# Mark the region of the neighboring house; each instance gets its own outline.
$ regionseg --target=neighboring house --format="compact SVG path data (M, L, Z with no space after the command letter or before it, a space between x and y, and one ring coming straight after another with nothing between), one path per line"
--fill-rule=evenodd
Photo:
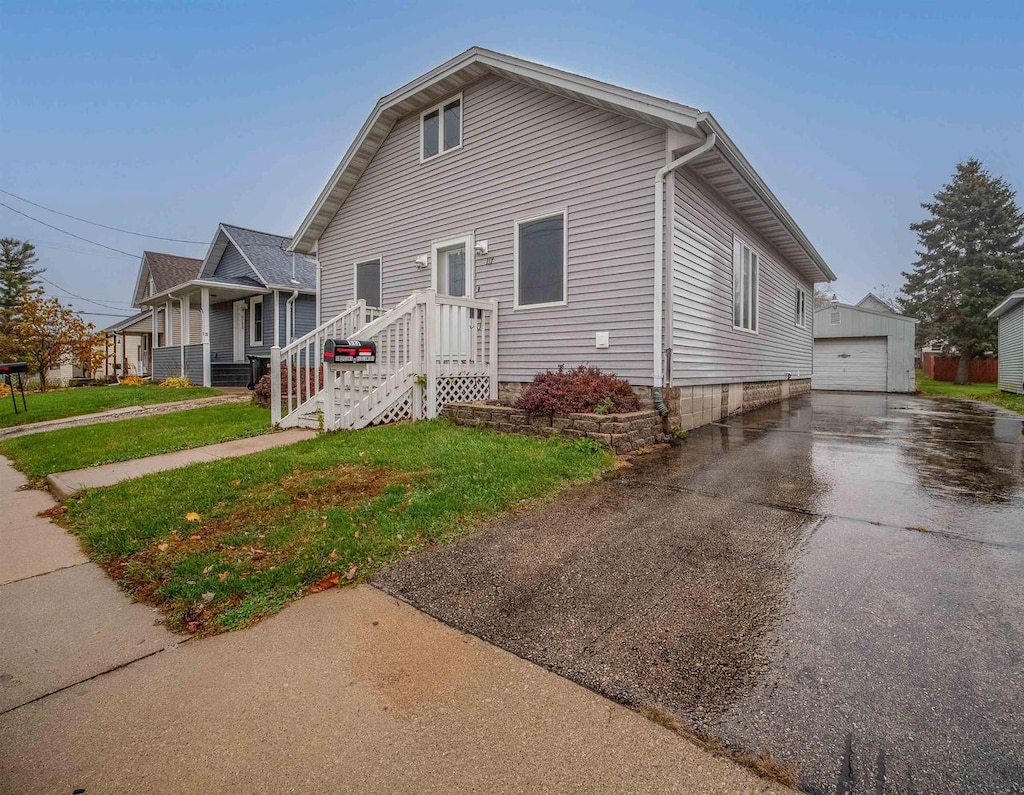
M264 357L268 362L271 346L284 345L312 330L316 324L316 263L304 256L286 250L291 238L221 223L204 260L188 260L195 265L183 279L145 296L138 302L154 309L154 335L157 341L152 352L152 377L158 381L173 376L187 376L193 383L211 386L243 386L251 384L250 356ZM181 324L182 315L190 318L189 323Z
M812 385L813 389L910 393L915 391L915 328L918 321L895 313L889 306L869 295L855 306L835 302L814 312L814 356ZM885 308L880 310L873 308L877 302Z
M120 378L128 376L148 377L151 369L150 356L152 345L152 310L149 309L104 328L105 346L105 356L104 376Z
M856 304L857 307L883 313L895 314L899 314L893 306L869 292L869 293Z
M326 428L358 427L401 417L433 416L446 400L513 397L540 370L586 363L619 374L659 407L664 403L684 429L809 389L812 364L811 312L814 283L836 278L820 255L714 118L706 112L488 50L473 48L380 99L296 233L292 248L320 260L320 337L347 334L374 339L391 360L345 376L336 392L301 391L294 400L286 384L277 387L286 400L282 425L314 423L314 409L326 409ZM308 346L281 350L286 377L320 352ZM390 308L368 326L351 302ZM404 348L389 340L397 328L414 342Z
M1003 391L1024 394L1024 288L1011 294L989 313L989 316L998 318L998 386Z

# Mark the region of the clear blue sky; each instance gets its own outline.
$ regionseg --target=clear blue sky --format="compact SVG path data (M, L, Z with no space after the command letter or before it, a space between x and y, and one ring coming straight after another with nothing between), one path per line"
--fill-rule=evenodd
M919 206L947 180L957 161L975 155L1019 190L1024 186L1024 2L692 3L517 2L504 4L432 2L414 6L395 3L152 2L0 0L0 187L62 211L118 227L207 242L221 220L288 235L295 229L378 97L476 43L682 102L714 113L841 278L834 289L851 301L881 282L896 285L914 257L914 238L906 226L923 215ZM130 301L138 261L73 240L0 207L0 233L36 241L48 279L76 294L122 306ZM148 248L202 257L206 246L148 241L87 226L0 196L0 200L63 228L131 253ZM109 311L73 298L75 308Z

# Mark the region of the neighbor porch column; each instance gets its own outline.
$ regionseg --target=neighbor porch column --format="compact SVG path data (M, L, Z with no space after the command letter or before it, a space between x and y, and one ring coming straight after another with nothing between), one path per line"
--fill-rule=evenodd
M201 289L201 339L203 347L203 386L207 387L212 386L211 363L210 320L210 289L205 287Z

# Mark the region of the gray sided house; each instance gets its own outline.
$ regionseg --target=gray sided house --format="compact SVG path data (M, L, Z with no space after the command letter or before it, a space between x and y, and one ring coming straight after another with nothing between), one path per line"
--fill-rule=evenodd
M998 318L998 386L1003 391L1024 394L1024 288L1014 292L1001 302L988 316Z
M403 359L397 370L425 374L427 382L394 389L381 368L370 371L355 391L349 374L337 382L337 427L355 427L400 416L431 416L447 399L512 396L540 370L586 364L619 374L672 414L681 427L692 427L811 387L813 285L835 275L714 118L707 112L485 49L473 48L380 99L296 233L292 248L317 257L321 269L320 316L331 329L348 328L361 338L383 332L389 321L371 314L345 326L353 301L411 315L421 352ZM301 395L295 415L310 411L313 395ZM405 401L399 411L382 408L389 401ZM374 392L373 400L356 399L356 391ZM282 425L299 422L286 411Z
M103 331L105 352L104 376L120 379L127 376L149 377L151 369L152 327L152 309L147 309L142 312L106 327Z
M835 302L814 312L814 357L812 385L814 389L830 390L911 393L915 391L915 335L917 320L897 314L888 305L869 295L855 306ZM884 309L875 309L880 304Z
M152 375L155 381L174 376L187 376L193 383L211 386L245 386L251 384L251 355L269 361L271 348L288 344L316 327L316 266L310 258L287 250L291 238L221 223L204 260L190 260L196 264L183 280L146 296L138 303L154 308L154 347L152 353ZM189 317L189 323L181 324L181 317Z

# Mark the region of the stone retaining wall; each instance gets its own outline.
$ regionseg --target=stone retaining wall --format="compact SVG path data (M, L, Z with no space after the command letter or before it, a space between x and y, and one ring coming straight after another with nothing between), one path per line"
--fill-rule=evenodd
M495 431L545 437L556 435L571 439L585 437L592 438L609 447L617 454L627 453L664 441L664 433L661 419L656 411L650 410L617 414L600 414L575 413L562 417L529 417L523 410L493 402L480 403L448 403L440 414L459 425L488 428Z

